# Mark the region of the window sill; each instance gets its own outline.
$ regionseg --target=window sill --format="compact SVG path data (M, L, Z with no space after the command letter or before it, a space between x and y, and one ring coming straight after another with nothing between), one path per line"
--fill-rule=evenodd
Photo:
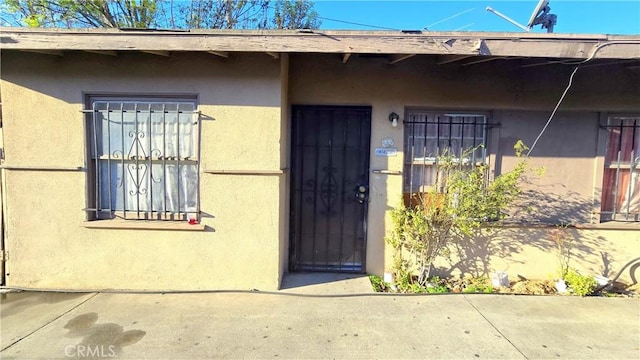
M634 222L610 221L600 223L592 224L588 223L580 224L576 224L575 228L579 229L590 230L640 230L640 222Z
M86 221L82 224L85 228L94 229L108 229L143 230L157 230L180 231L205 231L205 224L196 224L192 225L185 221L181 222L167 221L156 221L134 220L125 220L115 219L113 220L106 220Z
M581 223L569 226L573 228L581 230L631 230L629 231L640 230L640 222L635 222L607 221L609 222L597 223ZM561 225L560 223L556 224L550 223L536 223L514 222L505 222L503 223L496 223L495 227L516 228L556 228Z

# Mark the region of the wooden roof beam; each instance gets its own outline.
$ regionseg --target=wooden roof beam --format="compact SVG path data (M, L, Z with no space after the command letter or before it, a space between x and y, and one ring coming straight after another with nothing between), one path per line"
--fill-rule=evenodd
M463 63L462 66L467 66L482 63L488 62L496 60L508 59L505 57L484 57L480 59L473 61Z
M549 65L556 64L563 64L563 61L553 60L551 61L536 62L528 64L527 64L520 66L523 68L533 67Z
M611 61L607 61L599 63L588 63L580 66L583 68L590 67L594 67L612 65L616 65L633 64L638 62L637 58L632 60ZM632 68L633 66L629 67L626 68Z
M640 48L640 35L592 35L570 34L450 32L426 32L421 34L390 32L375 33L351 31L315 31L311 33L302 33L287 31L194 30L190 32L130 32L111 29L82 30L76 29L49 29L9 28L0 27L0 44L2 51L13 50L48 50L63 51L96 49L96 44L105 49L120 51L164 50L205 52L212 49L222 49L229 52L310 53L343 54L346 48L351 54L414 54L437 55L473 55L477 56L584 59L595 53L594 59L637 59Z
M92 53L101 55L114 56L118 56L118 55L117 51L103 50L83 50L88 53Z
M44 54L49 55L60 56L64 56L64 55L63 51L57 50L34 50L28 49L30 50L25 49L24 50L20 50L22 51L36 53Z
M170 56L170 52L169 51L159 50L140 50L141 52L155 55L159 56L168 57Z
M590 67L595 67L611 65L630 64L638 62L638 60L632 59L631 60L609 61L605 61L601 60L597 62L584 64L579 65L583 68ZM563 65L577 65L581 63L577 61L564 60L564 61L553 60L551 61L537 62L523 65L520 67L524 68L541 66L558 64Z
M412 57L416 55L417 54L397 54L389 57L389 64L395 64L399 62L407 59Z
M442 65L459 61L472 57L471 55L443 55L438 57L439 61L437 63L438 65Z
M209 54L215 55L219 57L225 58L229 58L229 53L225 51L208 51Z

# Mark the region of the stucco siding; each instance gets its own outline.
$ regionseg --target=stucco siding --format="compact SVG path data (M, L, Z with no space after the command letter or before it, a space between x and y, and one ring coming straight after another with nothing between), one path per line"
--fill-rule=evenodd
M438 65L438 56L416 56L392 65L385 56L366 55L361 57L353 56L344 65L337 54L316 54L311 55L291 55L291 103L306 103L315 100L330 104L369 104L374 99L404 106L427 106L445 108L453 106L474 109L491 109L545 110L550 113L568 82L574 66L542 66L523 68L519 59L489 62L466 66L454 63ZM571 90L566 97L561 110L601 111L638 111L637 101L640 96L640 73L622 66L584 67L575 75Z
M403 189L404 131L402 121L413 108L482 112L489 115L488 160L493 177L514 168L513 144L519 139L531 146L548 119L574 68L568 64L524 67L522 59L497 60L465 66L457 62L442 64L438 56L415 56L391 65L386 56L353 54L345 63L339 54L281 54L278 60L266 54L230 53L229 59L203 53L173 51L169 58L140 52L119 51L117 57L70 50L59 56L3 50L1 87L3 108L5 245L9 252L6 273L7 286L82 289L277 289L288 262L291 135L290 105L360 105L372 108L366 270L377 275L390 270L392 250L383 240L392 227L389 210L400 203ZM88 228L89 189L86 118L81 112L89 95L194 97L201 112L199 128L200 209L203 231ZM543 175L528 174L522 209L530 206L533 212L521 212L511 220L552 226L510 228L489 239L478 239L449 260L438 262L441 273L506 271L510 274L543 279L551 273L557 260L550 233L554 223L598 223L606 132L600 126L608 113L640 113L640 74L621 65L585 67L579 70L563 103L531 155L530 166L544 168ZM569 230L574 240L574 265L586 272L614 271L639 252L640 240L637 229L613 230L604 228ZM376 156L375 150L390 138L398 156ZM393 111L401 116L399 127L392 127L387 117Z
M544 126L568 82L573 66L545 66L524 68L518 59L461 66L454 63L438 65L438 57L414 57L392 65L387 63L387 57L365 56L352 56L346 64L336 55L295 55L291 61L290 99L293 104L352 104L372 106L372 133L371 170L403 171L403 125L393 128L387 117L393 111L404 117L409 109L433 109L487 111L492 125L489 131L488 159L493 176L512 169L516 161L512 145L519 139L531 146ZM529 213L519 212L512 220L553 225L561 223L577 224L597 222L602 182L602 135L604 130L598 127L605 112L640 112L640 75L622 66L582 68L574 78L573 84L560 109L531 154L530 167L543 169L541 177L534 172L528 174L522 207L531 206L534 211ZM370 188L367 257L367 271L378 274L390 269L392 249L385 244L384 238L393 225L387 211L399 203L402 190L402 176L371 173ZM476 258L488 260L483 271L511 270L524 276L546 279L557 259L552 246L539 247L540 233L524 227L518 237L509 240L516 248L489 247ZM582 250L575 265L584 271L595 271L602 267L602 253L610 254L611 270L638 255L639 237L636 231L598 230L574 231L576 246ZM377 157L374 151L386 137L392 138L399 152L397 157ZM442 270L454 270L443 263Z
M529 212L520 211L512 220L531 222L576 224L594 221L593 207L599 203L599 198L594 198L594 190L600 190L602 180L597 178L596 170L598 135L601 130L598 126L599 112L579 112L560 112L549 125L533 149L528 163L532 170L526 176L522 207L531 207ZM495 174L512 170L518 160L514 153L513 146L518 139L531 147L550 116L550 112L538 111L499 111L495 114L500 124L490 135L498 136L499 145L496 152L494 168Z
M6 163L6 247L11 249L7 269L7 284L16 286L81 289L277 289L282 271L280 250L285 239L279 224L285 213L281 199L285 178L281 175L266 176L213 174L206 171L252 171L277 170L283 168L281 150L284 135L281 128L281 100L280 63L267 55L237 55L224 61L212 55L177 53L168 58L147 54L122 53L118 58L80 52L65 57L20 53L3 53L2 86ZM9 167L86 168L85 118L82 112L86 95L111 95L127 96L144 95L173 95L196 96L200 112L200 205L205 231L109 229L85 228L88 178L84 171L37 171L13 170Z
M520 276L530 279L558 279L561 264L556 239L559 234L564 238L565 244L562 251L569 253L569 265L585 275L603 275L612 279L626 263L637 257L640 246L640 232L636 230L586 229L572 229L560 230L556 228L523 227L505 228L489 236L457 242L448 256L439 258L436 262L435 273L441 276L464 273L479 276L490 274L496 271L505 271L512 280ZM632 282L628 268L619 279L628 283Z

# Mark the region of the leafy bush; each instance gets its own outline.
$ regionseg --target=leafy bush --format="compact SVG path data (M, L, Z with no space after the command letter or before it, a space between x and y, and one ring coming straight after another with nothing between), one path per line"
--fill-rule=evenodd
M468 279L467 282L468 282L463 289L462 292L467 293L491 293L496 292L494 288L487 278L483 277L474 277Z
M446 293L450 292L450 290L447 286L445 280L439 278L438 276L434 276L429 279L426 289L428 293Z
M478 287L474 285L472 285L463 289L464 294L465 293L491 293L495 292L495 290L492 285L489 285L485 287Z
M429 191L417 195L416 205L411 195L409 207L403 204L391 211L393 228L386 240L394 249L393 265L399 289L410 289L414 281L413 274L417 274L417 282L422 289L426 287L434 260L445 253L448 245L454 237L462 238L475 236L487 222L500 220L506 217L505 211L517 198L521 192L520 183L527 167L527 162L524 153L528 148L519 140L514 146L515 151L520 160L512 171L496 176L491 183L487 181L487 165L476 166L465 163L464 159L469 157L463 153L459 159L446 152L438 156L438 173L444 174Z
M430 293L447 293L451 291L445 286L443 285L436 285L438 286L429 287L429 285L427 288L427 292Z
M372 287L375 292L384 292L388 291L388 284L384 281L382 277L375 275L369 275L369 277Z
M565 277L565 280L570 289L573 294L581 296L585 296L590 294L594 291L597 286L597 282L593 276L585 276L580 274L574 269L569 269Z

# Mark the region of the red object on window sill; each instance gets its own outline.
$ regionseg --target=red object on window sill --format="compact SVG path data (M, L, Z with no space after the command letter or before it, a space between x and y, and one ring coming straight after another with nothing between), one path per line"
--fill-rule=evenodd
M191 218L190 220L189 218L189 223L190 225L194 225L198 224L198 223L197 219L193 218Z

